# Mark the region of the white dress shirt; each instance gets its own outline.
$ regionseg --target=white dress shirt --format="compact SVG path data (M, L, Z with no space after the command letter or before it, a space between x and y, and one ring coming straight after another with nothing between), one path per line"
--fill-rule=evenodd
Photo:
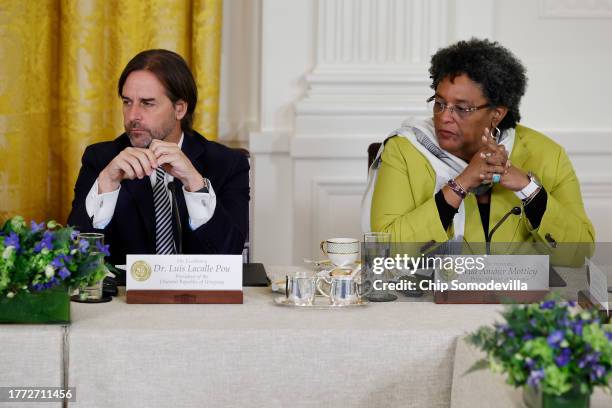
M103 229L111 222L114 213L121 186L116 190L111 192L100 194L98 192L98 180L96 179L86 198L85 204L88 215L92 220L93 227L97 229ZM210 220L214 213L216 205L216 196L212 185L209 180L205 178L205 182L208 187L209 193L187 191L184 186L182 187L189 216L189 224L191 229L195 230ZM168 183L175 179L170 174L166 173L164 183L169 197ZM156 181L156 172L154 171L150 175L151 184L154 188ZM184 137L182 133L178 145L181 149Z

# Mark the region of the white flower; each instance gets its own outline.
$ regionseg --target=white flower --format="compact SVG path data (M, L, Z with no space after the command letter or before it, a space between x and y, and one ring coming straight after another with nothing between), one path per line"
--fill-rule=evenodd
M6 296L8 298L13 298L15 295L15 293L13 292L8 292Z
M54 276L55 272L55 270L53 266L49 264L49 265L46 266L45 270L45 274L47 278L50 278Z
M7 259L11 256L14 249L14 246L7 246L3 252L3 259Z

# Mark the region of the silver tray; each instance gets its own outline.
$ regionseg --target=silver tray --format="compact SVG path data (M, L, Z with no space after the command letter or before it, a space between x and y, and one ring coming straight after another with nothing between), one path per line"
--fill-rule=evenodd
M336 309L358 307L365 306L370 303L367 299L361 298L355 303L348 304L344 305L335 305L327 303L323 303L317 304L316 301L319 300L324 300L319 297L318 296L313 305L297 305L289 300L284 296L278 296L274 298L274 303L279 306L291 307L295 308L308 309Z

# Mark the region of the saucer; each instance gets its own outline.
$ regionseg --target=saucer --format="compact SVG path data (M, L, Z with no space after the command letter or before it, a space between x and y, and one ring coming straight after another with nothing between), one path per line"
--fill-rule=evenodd
M323 303L319 304L315 302L313 305L297 305L289 300L284 296L278 296L274 298L274 303L279 306L283 306L288 307L304 309L315 309L319 310L330 309L336 309L358 307L366 306L370 303L367 299L363 298L358 299L356 303L345 304L341 305L336 305L327 303Z

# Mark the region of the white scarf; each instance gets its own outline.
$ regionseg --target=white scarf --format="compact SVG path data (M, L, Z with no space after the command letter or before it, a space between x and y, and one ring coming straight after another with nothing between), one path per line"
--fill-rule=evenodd
M436 174L436 185L433 193L434 195L451 179L456 178L469 164L463 160L440 148L433 124L432 118L424 119L410 118L403 122L401 127L391 132L382 144L369 170L366 190L361 203L362 228L363 232L371 232L371 201L377 178L386 141L390 138L396 136L402 136L408 139L412 144L429 162ZM462 241L465 228L465 208L463 200L453 220L454 234L454 241ZM510 154L514 144L515 133L514 129L507 129L500 135L501 143Z

